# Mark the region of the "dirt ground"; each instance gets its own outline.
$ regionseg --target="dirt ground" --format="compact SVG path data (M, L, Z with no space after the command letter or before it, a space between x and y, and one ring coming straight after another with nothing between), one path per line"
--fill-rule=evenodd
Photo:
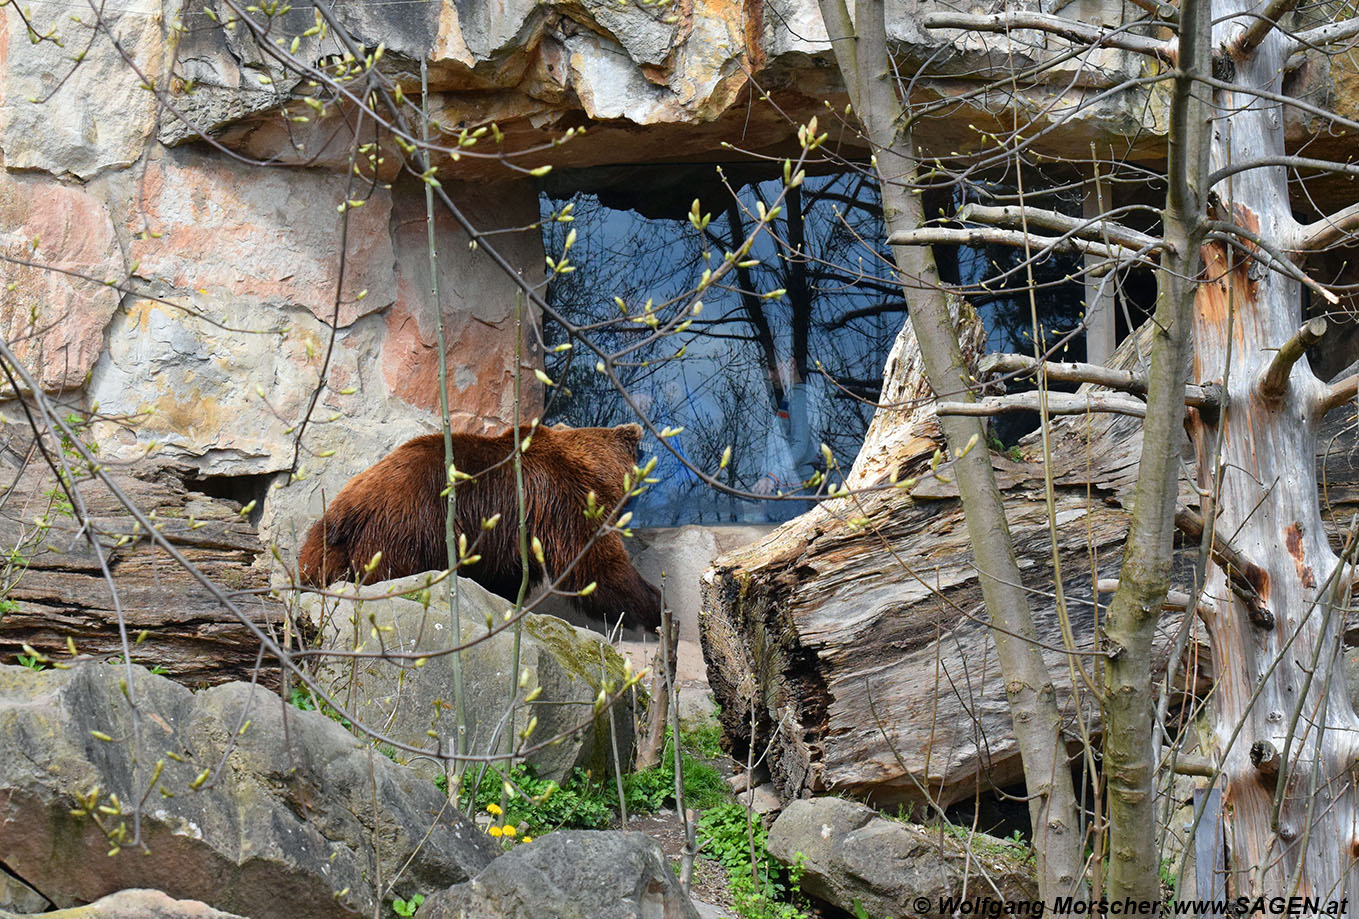
M685 832L682 820L675 811L668 809L662 813L635 816L630 819L627 829L644 833L657 841L668 858L675 864L680 863L685 843ZM717 906L730 914L733 905L728 887L725 869L718 863L705 857L700 853L695 859L691 885L691 899Z

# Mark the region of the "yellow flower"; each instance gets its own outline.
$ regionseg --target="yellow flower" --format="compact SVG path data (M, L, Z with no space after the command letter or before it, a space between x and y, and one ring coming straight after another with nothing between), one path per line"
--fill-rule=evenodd
M507 837L515 837L517 834L517 828L513 825L507 825L503 827L503 835Z
M496 825L492 825L487 828L487 833L493 837L499 837L502 835L503 831L502 827Z
M521 843L528 843L532 841L532 837L527 835L521 838Z
M502 814L502 810L499 805L492 803L486 807L486 812L494 816L498 816Z

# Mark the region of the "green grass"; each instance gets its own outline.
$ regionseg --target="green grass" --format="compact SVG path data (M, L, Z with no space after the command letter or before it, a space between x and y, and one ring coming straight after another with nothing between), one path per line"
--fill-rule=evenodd
M47 668L47 663L34 655L18 654L15 658L19 664L35 672L39 672Z
M318 707L318 700L306 686L298 685L292 688L289 695L289 703L300 710L307 711L318 711L340 724L347 729L351 727L350 722L330 706L322 702Z
M559 828L602 829L618 823L618 794L614 783L601 781L577 768L560 785L538 777L530 764L517 764L506 773L489 768L482 773L475 797L475 811L485 811L489 805L500 806L502 785L509 785L504 821L533 836ZM686 806L700 811L730 800L731 794L721 773L702 758L717 749L715 733L704 731L694 735L683 733L681 745ZM651 769L625 774L623 780L625 801L630 814L651 814L674 804L674 741L668 732L662 762ZM440 776L435 783L446 792L446 781ZM474 769L467 778L472 781Z
M742 919L809 919L800 891L801 865L785 868L771 857L766 849L767 830L759 815L748 819L746 809L734 800L723 774L708 761L721 755L719 728L715 725L680 734L686 806L701 812L697 829L704 856L720 862L727 874L736 913ZM516 828L519 837L537 837L557 829L604 829L618 825L617 788L612 780L602 781L576 768L561 785L539 778L530 765L518 764L505 773L488 768L481 774L471 811L495 814L497 823ZM652 813L674 804L674 744L669 730L661 762L653 768L627 774L623 778L625 800L630 814ZM446 783L441 776L435 783L446 792ZM751 858L751 829L754 842L754 864ZM467 781L475 779L476 769L469 771ZM502 793L506 802L501 815Z
M684 779L685 806L702 811L730 799L730 790L720 772L704 759L721 755L718 740L721 731L714 726L711 731L681 732L681 750ZM674 802L674 749L672 732L667 728L665 748L659 764L650 769L624 775L625 798L630 812L653 813Z
M479 812L486 811L491 805L500 806L503 785L507 783L514 790L507 796L504 823L518 827L522 833L534 836L559 828L606 829L616 820L616 797L601 783L579 768L575 769L561 785L537 777L532 765L520 764L510 769L506 776L492 769L485 770L478 785L474 809Z

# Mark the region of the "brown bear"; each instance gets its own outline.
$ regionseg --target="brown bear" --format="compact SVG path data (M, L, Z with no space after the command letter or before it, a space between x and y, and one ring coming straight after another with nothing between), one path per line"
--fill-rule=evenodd
M651 629L660 625L660 594L635 570L618 531L609 530L590 541L612 517L585 518L590 493L607 516L624 496L624 475L633 469L642 428L629 424L611 428L522 427L521 438L532 437L522 461L528 535L542 542L547 571L530 557L530 580L556 579L567 564L576 561L558 588L575 592L595 581L595 591L572 602L586 614ZM302 582L319 588L342 578L381 580L448 567L445 536L447 478L442 434L414 438L347 483L310 530L298 558ZM452 434L454 465L473 479L457 482L455 532L468 536L469 552L482 558L460 572L503 598L515 598L522 578L512 429L498 435ZM379 550L383 556L373 572L364 577L362 570ZM499 514L502 519L492 530L482 530L482 521Z

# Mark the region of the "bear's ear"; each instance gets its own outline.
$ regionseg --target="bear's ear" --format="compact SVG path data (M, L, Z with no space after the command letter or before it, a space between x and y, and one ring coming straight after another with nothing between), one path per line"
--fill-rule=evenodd
M616 426L613 430L618 434L628 450L631 456L635 457L643 432L641 425L636 423L630 423Z

